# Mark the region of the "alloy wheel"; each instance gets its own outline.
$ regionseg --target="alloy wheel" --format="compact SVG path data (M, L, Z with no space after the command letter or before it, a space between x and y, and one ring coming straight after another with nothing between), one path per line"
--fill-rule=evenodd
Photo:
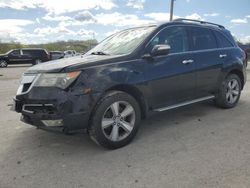
M227 87L226 98L227 102L231 104L235 103L237 100L239 96L240 92L240 86L237 80L235 79L231 79L228 83Z
M0 67L7 67L7 62L5 61L0 61Z
M39 59L38 58L35 62L36 65L41 63L42 61Z
M106 138L114 142L120 141L124 139L129 136L133 129L135 124L135 119L136 117L134 108L128 102L122 101L117 101L110 105L105 112L103 116L101 124L102 130Z

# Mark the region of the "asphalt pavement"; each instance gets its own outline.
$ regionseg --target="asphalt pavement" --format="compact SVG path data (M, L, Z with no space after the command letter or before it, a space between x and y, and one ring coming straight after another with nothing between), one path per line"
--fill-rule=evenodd
M76 188L80 187L95 188L115 188L119 187L126 188L130 187L175 188L217 187L222 188L250 188L250 85L248 80L237 107L226 110L215 107L212 102L206 102L159 114L143 121L137 136L131 144L118 150L110 151L98 146L91 141L86 134L66 135L46 132L25 124L19 120L20 114L10 111L8 106L16 92L21 74L29 66L11 66L0 71L0 188ZM248 74L250 79L250 68Z

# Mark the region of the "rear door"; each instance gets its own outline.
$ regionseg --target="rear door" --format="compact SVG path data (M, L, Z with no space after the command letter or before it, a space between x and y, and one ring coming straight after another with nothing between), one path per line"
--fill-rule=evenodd
M23 63L32 63L32 57L31 50L22 50L21 53Z
M167 55L154 57L150 60L151 59L145 59L145 76L151 89L152 101L154 108L169 106L178 103L189 100L194 98L195 84L195 63L193 58L193 54L189 52L189 42L188 36L187 27L183 26L169 26L159 32L152 40L148 45L146 49L147 53L151 51L154 46L160 44L168 44L171 48L170 53Z
M223 63L227 63L228 61L232 60L231 54L234 54L234 52L237 48L225 35L218 31L214 31L214 33L218 42L218 45L220 53L220 57L223 61Z
M199 97L203 97L207 96L212 95L214 94L217 88L220 73L221 73L222 66L223 62L220 56L221 55L219 49L218 51L218 46L215 35L214 34L211 29L206 28L196 27L194 26L190 28L191 34L192 51L194 52L195 58L195 62L197 74L196 91L196 96Z

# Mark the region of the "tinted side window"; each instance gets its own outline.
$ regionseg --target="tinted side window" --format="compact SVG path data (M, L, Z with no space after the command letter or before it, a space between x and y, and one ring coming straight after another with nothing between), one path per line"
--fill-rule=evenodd
M24 56L25 55L31 55L30 51L26 50L22 50Z
M219 47L222 48L233 47L233 44L222 34L216 31L215 34L219 44Z
M31 54L37 57L42 56L43 55L41 50L31 50L31 52L30 50Z
M39 52L41 56L47 56L47 54L48 54L46 50L40 50Z
M13 55L20 55L20 50L14 50L10 53Z
M155 45L164 44L171 46L170 53L177 53L184 52L188 51L188 40L187 33L185 29L186 28L176 26L175 28L175 26L173 27L166 28L156 35L150 43L148 47L148 51L151 51Z
M36 55L34 50L25 50L27 54L31 54L29 55L34 56ZM24 54L24 49L23 52Z
M202 28L198 28L192 28L192 41L194 49L195 50L201 50L212 49L217 48L217 45L216 40L212 32L208 29Z

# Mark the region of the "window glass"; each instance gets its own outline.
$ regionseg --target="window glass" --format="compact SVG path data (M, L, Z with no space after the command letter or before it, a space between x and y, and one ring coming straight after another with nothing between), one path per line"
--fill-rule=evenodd
M186 31L183 27L170 27L163 30L155 36L151 42L150 43L148 49L148 51L151 51L155 45L165 44L171 46L170 53L177 53L184 52L188 51L188 39Z
M233 46L229 40L224 36L220 33L219 32L215 32L217 39L219 43L219 47L222 48L233 47Z
M13 55L20 55L20 50L14 50L10 53Z
M34 56L38 57L41 56L43 51L41 50L31 50L28 52Z
M212 49L217 48L217 45L216 40L212 32L208 29L203 28L199 28L197 27L192 29L192 40L194 48L194 50L199 50Z
M22 50L24 56L25 55L30 55L31 54L30 51L26 50Z

